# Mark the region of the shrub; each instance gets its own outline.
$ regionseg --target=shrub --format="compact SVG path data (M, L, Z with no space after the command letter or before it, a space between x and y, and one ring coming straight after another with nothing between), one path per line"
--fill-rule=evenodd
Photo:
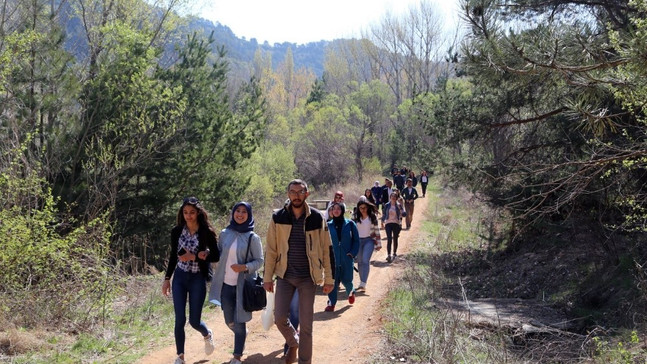
M100 317L105 317L115 281L111 275L112 269L108 261L110 229L108 224L100 219L84 223L64 219L56 207L56 202L46 182L38 176L39 168L29 165L22 157L26 148L22 147L7 151L3 156L0 178L0 195L4 203L0 208L0 272L0 316L4 316L11 325L18 327L34 327L39 325L64 326L75 331L88 327Z

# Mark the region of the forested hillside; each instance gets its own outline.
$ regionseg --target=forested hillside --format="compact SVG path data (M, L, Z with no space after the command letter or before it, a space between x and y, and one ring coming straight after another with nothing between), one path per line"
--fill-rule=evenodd
M500 220L492 221L487 242L465 255L504 258L519 251L553 249L578 238L583 257L596 257L594 264L586 260L568 283L569 295L555 294L553 304L598 309L616 303L610 296L600 302L589 294L610 287L632 302L611 318L592 315L587 325L611 324L643 328L647 275L647 86L647 4L644 0L582 1L527 1L461 0L462 24L458 37L445 34L439 13L428 0L400 16L387 14L358 38L297 45L285 43L271 45L238 38L225 26L181 15L181 3L120 0L19 1L0 0L0 245L0 321L28 330L42 325L75 334L110 322L114 299L124 292L123 278L164 269L168 255L168 235L183 197L198 196L216 221L238 201L247 199L261 215L284 202L286 183L297 176L307 181L316 194L350 181L364 183L373 176L388 176L393 166L432 171L449 188L466 189L483 203L502 212ZM540 284L530 295L543 295Z

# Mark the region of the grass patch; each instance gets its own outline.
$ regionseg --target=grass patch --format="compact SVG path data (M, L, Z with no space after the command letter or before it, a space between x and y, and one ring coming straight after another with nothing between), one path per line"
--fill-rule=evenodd
M11 330L0 333L0 347L4 353L11 356L11 363L24 363L43 364L50 363L71 364L93 362L132 363L149 351L150 347L165 344L173 330L174 318L172 302L160 294L161 280L160 275L132 277L125 281L124 292L129 292L113 303L111 312L104 323L88 329L76 335L42 330Z

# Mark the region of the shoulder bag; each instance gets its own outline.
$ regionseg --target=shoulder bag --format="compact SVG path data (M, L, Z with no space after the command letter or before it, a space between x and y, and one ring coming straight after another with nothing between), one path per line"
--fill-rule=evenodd
M266 292L263 286L263 280L261 276L257 274L257 278L252 280L245 278L243 288L243 307L245 311L250 312L259 311L266 307L267 303ZM249 237L245 260L246 264L249 253L253 232Z

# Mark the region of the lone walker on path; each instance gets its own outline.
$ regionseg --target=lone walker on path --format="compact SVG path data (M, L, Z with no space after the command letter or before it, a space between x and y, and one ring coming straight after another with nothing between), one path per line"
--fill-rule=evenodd
M285 363L294 363L297 357L300 364L310 364L312 360L312 335L316 286L323 283L323 293L327 294L333 290L333 281L330 260L330 251L331 241L327 226L319 210L309 206L305 201L309 195L307 184L298 178L288 183L288 195L290 202L285 207L274 212L267 233L264 275L264 289L269 292L274 292L273 276L277 276L275 299L275 323L289 346L285 359ZM295 289L299 296L299 334L289 322L289 308Z
M412 179L407 179L406 184L407 185L402 191L402 196L405 202L404 204L407 214L405 218L406 222L406 230L410 229L414 212L414 204L415 200L419 197L416 188L412 186Z

